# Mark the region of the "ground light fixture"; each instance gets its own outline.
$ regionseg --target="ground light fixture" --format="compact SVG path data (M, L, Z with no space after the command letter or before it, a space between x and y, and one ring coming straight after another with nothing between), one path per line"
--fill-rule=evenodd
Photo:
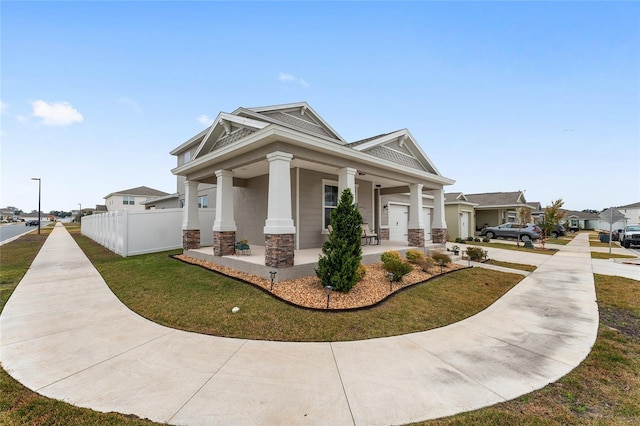
M325 286L325 288L327 292L327 304L326 308L329 309L330 299L331 292L333 288L334 287L327 285L329 286Z
M440 270L440 274L444 273L443 272L443 267L444 263L442 259L439 259L438 264L439 262Z
M269 273L271 281L271 291L273 291L273 287L275 278L277 273L277 271L270 271Z
M392 285L394 277L394 274L392 273L388 273L387 276L389 281L390 287L390 294L392 290Z
M31 178L31 180L37 180L38 182L38 189L39 187L38 194L38 234L42 233L41 232L41 178Z

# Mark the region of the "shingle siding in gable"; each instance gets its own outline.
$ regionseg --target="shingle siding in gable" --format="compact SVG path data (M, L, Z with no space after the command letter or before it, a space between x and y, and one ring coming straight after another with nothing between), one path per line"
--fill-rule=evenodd
M318 125L310 122L279 111L275 111L264 114L274 119L290 125L296 127L300 128L312 133L327 137L334 137L325 130L325 129Z
M247 128L243 128L234 132L233 132L217 141L213 149L216 150L231 144L234 142L239 140L255 132L254 129Z
M425 169L418 160L412 157L391 149L389 149L383 146L376 146L366 151L366 153L395 163L404 166L423 171L425 171Z

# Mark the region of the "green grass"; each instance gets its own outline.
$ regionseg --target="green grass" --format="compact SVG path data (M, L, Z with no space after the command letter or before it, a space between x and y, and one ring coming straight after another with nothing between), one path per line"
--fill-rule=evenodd
M533 265L522 264L518 263L514 263L490 259L485 262L486 263L493 265L500 266L508 268L521 270L530 272L534 271L537 267Z
M480 246L503 249L519 251L530 253L543 254L551 255L555 254L558 250L557 249L543 248L539 247L539 243L534 243L534 248L532 249L523 247L525 243L521 242L519 247L515 244L495 242L492 241L487 243L481 242L472 242L456 243L459 244L466 244L474 246ZM465 248L461 246L461 251L465 251Z
M611 254L602 252L591 252L591 258L594 259L599 259L620 258L636 258L635 256L612 253Z
M600 242L599 240L595 241L590 239L589 244L590 242L590 247L609 247L609 243L607 242ZM611 243L611 247L614 248L621 248L620 244L616 241L612 241Z
M169 258L167 253L153 254L122 258L75 232L71 233L120 300L132 310L153 321L174 328L206 334L229 337L286 341L335 341L356 340L402 334L435 328L459 321L484 309L522 279L521 275L503 273L476 268L459 271L414 287L399 293L380 305L370 309L348 312L312 311L291 306L252 286L205 269ZM230 312L235 305L241 308L237 315Z

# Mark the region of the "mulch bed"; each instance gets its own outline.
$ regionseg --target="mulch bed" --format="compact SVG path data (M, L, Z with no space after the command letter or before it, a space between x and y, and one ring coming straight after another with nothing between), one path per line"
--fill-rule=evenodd
M387 273L381 262L376 264L365 265L366 271L364 278L353 287L349 293L332 292L330 302L330 309L354 309L374 305L389 296L389 295L409 286L425 281L440 274L440 267L434 267L431 273L424 272L420 267L414 265L413 271L404 276L401 282L394 282L390 291ZM326 309L327 301L327 294L321 283L320 279L314 276L289 280L274 283L272 294L293 304L304 307L318 309ZM271 293L271 281L268 279L183 255L178 255L174 257L186 263L195 264L231 277L240 279L266 290ZM443 269L443 274L466 267L457 264L451 263Z

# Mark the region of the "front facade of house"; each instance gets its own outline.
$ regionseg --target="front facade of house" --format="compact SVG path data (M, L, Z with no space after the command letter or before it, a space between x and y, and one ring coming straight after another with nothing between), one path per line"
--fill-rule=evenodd
M469 201L463 193L457 192L455 193L445 193L445 216L448 228L449 239L474 237L475 233L475 223L476 218L475 211L476 204Z
M152 199L169 195L168 193L144 186L128 189L111 193L104 197L107 211L120 211L124 210L137 211L142 211L146 209L143 203Z
M624 215L627 220L626 223L629 225L636 224L640 224L640 202L636 203L630 204L618 207L617 206L617 210Z
M405 240L409 246L424 246L427 232L432 242L444 242L446 238L443 187L455 182L441 175L424 153L409 131L405 129L350 143L340 137L307 103L300 103L254 108L239 108L231 113L220 113L212 125L170 152L177 157L177 167L171 171L178 177L178 198L184 202L183 240L185 249L199 247L200 226L197 219L198 206L206 201L208 207L215 208L214 237L214 254L220 256L233 254L236 240L247 240L251 244L265 245L265 264L274 267L293 266L294 249L319 248L327 238L330 212L336 207L343 189L351 189L365 222L384 239Z

